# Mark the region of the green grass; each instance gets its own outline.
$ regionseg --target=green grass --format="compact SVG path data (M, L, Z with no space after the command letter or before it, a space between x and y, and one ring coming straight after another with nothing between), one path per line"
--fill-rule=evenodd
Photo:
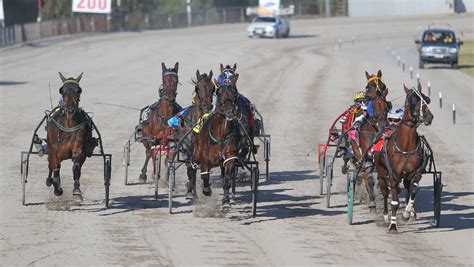
M474 40L470 40L468 41L464 41L464 43L461 47L459 57L459 69L469 75L474 77Z

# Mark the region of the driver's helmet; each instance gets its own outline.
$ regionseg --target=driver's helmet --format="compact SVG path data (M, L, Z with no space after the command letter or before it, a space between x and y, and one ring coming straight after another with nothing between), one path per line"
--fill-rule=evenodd
M398 124L403 118L404 108L402 107L398 107L400 108L394 108L389 111L387 115L387 119L389 123L391 123Z
M233 75L233 70L230 65L226 65L224 69L223 73L219 74L217 80L218 85L220 85L226 83L230 83L230 79L232 78L234 74Z
M361 102L365 100L365 92L363 91L359 91L355 93L354 96L354 101L357 102Z

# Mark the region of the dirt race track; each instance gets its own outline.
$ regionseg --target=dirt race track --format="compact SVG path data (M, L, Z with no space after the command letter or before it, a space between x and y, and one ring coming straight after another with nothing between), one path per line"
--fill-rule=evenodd
M26 46L0 49L0 141L0 265L198 265L277 265L423 265L474 264L473 112L473 78L458 70L436 67L418 70L418 59L413 41L415 33L431 22L450 23L468 39L474 38L473 14L443 16L371 19L346 18L292 21L292 31L289 39L248 39L245 34L245 24L239 24L132 33L120 33L64 38L39 42ZM153 198L153 184L125 186L122 147L138 121L138 111L109 105L105 103L140 108L155 101L161 78L161 61L169 65L180 62L179 73L180 81L178 101L182 106L190 105L193 87L189 82L198 68L201 72L218 71L219 63L230 64L238 62L239 90L255 103L265 119L266 131L272 134L270 182L261 177L258 216L252 219L250 212L250 187L248 183L238 183L236 200L228 212L220 212L218 205L222 192L216 177L212 197L196 207L185 202L184 197L176 197L175 214L168 214L167 190L161 186L159 200ZM430 107L434 115L433 125L419 128L433 146L438 167L443 173L442 215L440 229L432 228L433 211L433 186L431 176L424 176L416 205L418 220L414 222L399 222L399 235L388 235L380 220L381 214L370 215L364 201L354 208L354 226L347 225L345 179L336 165L331 209L326 208L325 197L320 195L316 148L326 138L327 130L334 118L352 103L352 93L365 87L365 69L371 74L382 68L384 81L389 87L389 99L394 99L394 105L403 105L403 83L410 87L416 84L394 61L392 50L419 73L423 84L431 82L433 100ZM88 159L84 165L81 182L84 199L82 205L73 204L71 162L64 162L61 173L65 194L57 199L44 184L47 173L47 158L32 157L27 192L27 206L21 205L20 151L27 149L34 129L50 105L48 83L53 93L53 102L57 102L60 83L57 71L73 77L83 71L81 106L94 114L94 120L102 134L106 152L113 154L113 166L110 209L104 208L102 163L97 159ZM144 156L143 149L138 143L132 149L131 183L136 183ZM452 126L450 109L453 102L457 109L457 124ZM178 190L184 190L184 171L178 172ZM443 109L438 108L438 91L443 93ZM342 48L337 45L337 39L342 39Z

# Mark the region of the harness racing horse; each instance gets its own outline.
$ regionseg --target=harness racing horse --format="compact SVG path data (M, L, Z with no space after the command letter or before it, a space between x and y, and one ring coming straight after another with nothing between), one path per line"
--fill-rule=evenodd
M73 197L74 201L78 202L82 202L82 193L80 189L80 183L81 169L87 157L91 156L98 141L92 137L92 119L79 106L80 97L82 90L79 85L83 72L76 78L65 78L60 72L59 75L63 83L59 91L62 97L60 105L53 110L49 116L47 127L48 162L49 172L46 182L47 187L54 186L54 194L60 197L63 193L61 186L60 172L61 162L67 159L72 159L73 163L72 169L74 182Z
M239 93L238 97L236 101L237 109L237 116L239 121L242 126L245 133L241 132L241 137L246 134L247 134L249 138L241 138L240 151L239 155L241 159L246 158L250 152L249 147L253 147L253 154L257 153L257 148L253 146L254 134L255 136L254 123L255 124L252 104L249 99L244 96L244 95ZM232 68L227 64L225 68L221 63L220 68L221 73L218 78L215 84L229 83L234 76L238 74L236 72L237 66L235 62Z
M168 127L167 120L179 112L182 108L176 102L178 79L178 68L179 64L177 61L173 69L168 69L163 62L162 65L162 77L163 83L159 90L159 100L150 106L151 111L150 114L149 121L145 123L141 122L140 125L143 137L142 142L145 147L146 159L140 175L139 180L140 183L145 183L147 179L147 166L151 156L151 147L160 144L167 134Z
M197 134L193 154L193 161L200 165L201 173L201 177L203 181L203 195L210 196L212 192L210 184L210 170L215 167L220 167L224 172L224 180L223 185L224 195L222 201L223 205L228 205L230 201L229 194L229 190L231 186L231 176L234 172L234 169L239 159L239 144L240 140L239 127L239 123L236 118L236 113L237 109L236 102L239 96L236 85L238 74L236 74L230 78L230 83L223 83L219 85L216 91L217 98L215 111L208 118L204 123L198 135Z
M433 119L433 115L429 109L430 98L424 95L420 83L417 88L408 89L404 84L404 89L406 93L405 108L403 118L399 127L394 130L385 140L381 155L374 158L379 178L379 183L384 199L384 217L388 222L388 210L387 203L389 188L392 195L391 210L391 218L389 226L389 233L398 233L397 229L396 214L399 207L398 194L400 190L398 185L403 179L403 183L408 192L406 202L406 208L403 214L403 218L407 220L411 218L416 220L416 214L414 210L414 202L418 189L419 183L428 161L425 151L423 142L417 132L417 127L423 123L427 126L430 125Z
M363 166L359 166L361 174L364 180L365 186L369 196L368 206L371 212L375 212L376 205L375 201L374 188L375 183L374 179L370 174L373 169L373 164L369 161L365 161L368 151L371 147L375 138L377 140L378 132L386 126L386 116L391 107L391 103L385 100L388 93L388 90L381 81L379 86L385 88L385 90L375 90L375 92L369 100L367 117L356 131L359 143L357 143L355 139L351 139L351 144L355 159L360 164L364 164ZM373 83L370 77L378 77L374 75L370 76L366 73L368 79L368 83L366 88L367 92L372 90ZM361 110L358 112L365 112Z
M196 182L196 170L195 165L192 160L195 140L196 139L195 135L199 132L203 122L205 119L204 115L210 113L213 107L213 98L215 90L215 86L212 80L213 76L212 70L207 75L206 73L200 74L199 69L196 72L196 80L192 82L195 84L193 104L179 113L179 127L174 128L173 134L176 140L180 140L182 143L178 149L186 155L185 162L187 170L188 181L186 185L187 189L186 199L190 200L194 199L194 195Z

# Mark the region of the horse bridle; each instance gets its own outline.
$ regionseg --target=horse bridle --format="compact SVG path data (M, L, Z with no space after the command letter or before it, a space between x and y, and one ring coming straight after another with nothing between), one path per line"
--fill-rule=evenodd
M170 84L163 84L160 86L159 93L159 97L170 102L174 102L176 100L177 92L176 88L174 88L174 85ZM173 75L177 77L178 77L177 73L172 71L168 71L164 73L163 76L169 75ZM172 93L174 97L172 98L168 97L168 95L164 93L169 92L171 92ZM179 82L179 80L176 85L176 87Z
M371 82L374 82L375 84L375 88L378 92L382 93L381 83L382 85L383 83L383 81L377 76L375 75L368 79L366 87L366 91L367 91Z
M217 97L217 101L216 99L217 104L222 107L223 112L219 111L216 112L218 113L225 116L227 120L233 120L234 118L235 117L229 118L229 116L227 115L233 114L236 107L236 104L239 94L235 85L230 83L225 83L220 85L216 91ZM230 99L225 99L225 100L221 102L219 98L219 90L232 90L233 96L234 94L234 99L232 103L232 109L230 110L225 106L226 102L230 102Z
M72 111L67 109L65 106L60 107L65 111L66 111L66 115L72 115L76 113L80 99L80 93L76 93L78 94L75 96L73 96L74 105L74 109ZM79 85L79 81L78 83L77 81L72 79L68 79L63 82L63 86L60 88L63 90L65 90L64 85L71 83L77 85L80 90L82 90ZM62 96L63 98L64 100L64 91Z
M427 105L431 102L430 98L424 95L420 92L414 88L412 88L410 93L408 95L408 106L411 118L407 119L404 118L403 121L412 123L414 124L409 127L417 127L424 122L423 115L423 105L426 105L426 107L429 111L429 106ZM415 93L419 100L419 101L413 101L411 97L413 93ZM418 102L422 102L420 104L419 113L415 108L418 103Z
M204 103L204 99L200 96L199 92L199 88L197 85L202 78L196 82L195 88L195 92L197 97L198 103L198 107L202 110L209 110L209 111L213 109L213 108L212 99L210 104L208 104ZM213 86L215 86L214 83L213 84L212 82ZM212 89L215 90L215 87Z

